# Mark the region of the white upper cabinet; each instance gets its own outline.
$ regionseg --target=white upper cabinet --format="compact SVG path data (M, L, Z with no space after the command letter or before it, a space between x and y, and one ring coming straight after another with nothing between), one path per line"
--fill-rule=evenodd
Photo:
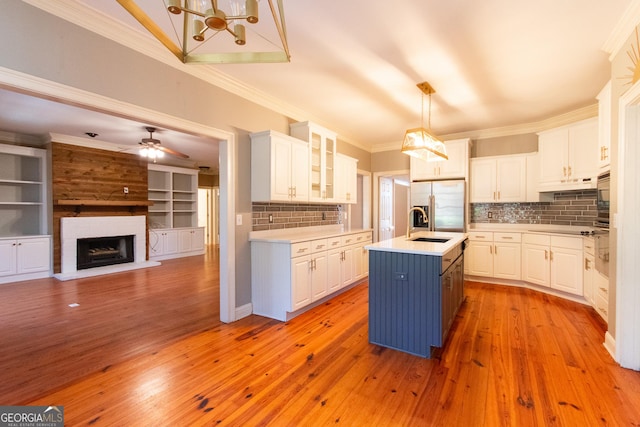
M477 158L471 159L470 164L470 203L492 203L525 202L527 198L526 186L527 182L526 166L527 160L525 155L508 156Z
M357 202L357 159L352 158L341 154L336 155L336 168L337 172L336 193L335 202L342 203L353 204Z
M598 120L596 118L586 120L569 125L539 133L540 173L539 191L557 191L579 189L595 188L598 168L596 155L598 148Z
M290 132L292 136L308 143L308 150L310 158L310 166L309 181L310 185L309 196L309 202L324 202L336 198L336 164L337 142L337 135L333 132L310 122L298 122L290 125Z
M308 144L295 138L273 131L265 131L251 134L251 199L255 202L284 201L299 202L309 202L309 151Z
M428 161L410 156L410 175L412 181L423 180L457 178L468 178L469 152L469 139L462 139L458 140L445 141L446 150L449 160Z
M610 166L611 127L611 104L612 100L611 81L609 81L597 96L599 108L598 122L599 130L599 134L598 165L601 170L607 170Z

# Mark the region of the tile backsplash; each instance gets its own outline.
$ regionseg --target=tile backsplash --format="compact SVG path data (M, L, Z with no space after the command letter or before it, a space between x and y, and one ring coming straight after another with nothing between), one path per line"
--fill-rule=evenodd
M470 223L500 223L523 224L545 224L579 226L592 226L597 215L596 204L597 194L595 190L570 191L554 193L554 199L550 202L524 203L470 203Z
M341 219L342 205L311 204L269 203L260 203L254 202L252 205L252 230L256 231L291 228L339 224ZM268 221L271 214L273 222Z

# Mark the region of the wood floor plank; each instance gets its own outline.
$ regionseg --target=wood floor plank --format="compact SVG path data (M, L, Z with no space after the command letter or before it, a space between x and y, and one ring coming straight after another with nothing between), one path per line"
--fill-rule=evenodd
M368 291L366 282L285 323L254 315L230 324L221 324L217 318L217 263L215 256L177 260L147 271L70 283L38 281L0 286L0 331L4 350L0 355L0 369L7 382L0 385L0 402L64 405L67 425L109 426L114 425L259 425L290 426L355 425L495 426L640 425L640 373L619 368L602 345L606 326L590 307L527 289L467 282L464 301L444 347L429 360L368 343ZM70 310L67 304L80 300L81 310Z

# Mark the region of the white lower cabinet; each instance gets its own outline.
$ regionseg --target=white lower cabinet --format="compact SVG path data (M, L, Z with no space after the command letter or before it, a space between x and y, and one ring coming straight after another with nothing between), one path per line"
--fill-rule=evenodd
M604 320L608 322L608 304L609 298L608 294L609 288L609 283L608 278L599 273L600 272L594 271L594 292L595 296L594 299L594 307L598 313Z
M583 295L586 301L595 306L594 282L596 270L595 271L594 241L593 237L583 237L583 257L584 261L583 268Z
M0 283L6 283L15 281L28 280L50 276L51 264L51 241L49 237L38 236L39 237L4 238L0 240Z
M252 298L254 313L284 321L292 317L295 312L314 302L322 299L344 287L357 281L368 275L368 263L363 254L365 245L371 242L371 232L366 232L293 243L261 241L255 240L251 242Z
M473 275L517 280L521 279L521 233L487 232L469 232L469 244L466 255L465 264L466 273Z
M583 296L583 275L582 238L551 235L533 234L524 233L523 237L522 274L523 280L569 293Z
M204 254L204 227L194 227L192 228L168 229L150 229L149 234L149 258L157 260L167 259Z

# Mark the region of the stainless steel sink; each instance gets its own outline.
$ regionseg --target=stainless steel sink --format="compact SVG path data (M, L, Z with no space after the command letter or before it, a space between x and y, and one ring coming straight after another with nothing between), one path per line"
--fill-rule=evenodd
M449 241L451 239L443 238L442 238L422 237L411 238L412 241L424 242L441 243L445 243Z

